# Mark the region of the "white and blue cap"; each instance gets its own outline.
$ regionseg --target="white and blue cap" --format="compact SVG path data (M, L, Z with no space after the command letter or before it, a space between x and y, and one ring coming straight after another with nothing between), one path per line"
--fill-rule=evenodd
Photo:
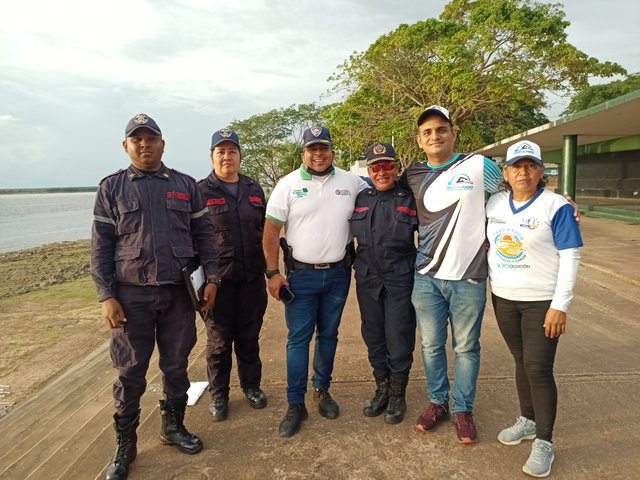
M444 107L437 105L431 105L424 110L420 115L417 120L417 125L419 126L425 122L426 118L434 114L440 116L453 126L453 123L451 119L450 112Z
M528 140L523 140L512 145L508 148L505 160L506 162L506 166L511 166L520 160L525 159L529 159L541 166L543 165L540 146L533 142Z

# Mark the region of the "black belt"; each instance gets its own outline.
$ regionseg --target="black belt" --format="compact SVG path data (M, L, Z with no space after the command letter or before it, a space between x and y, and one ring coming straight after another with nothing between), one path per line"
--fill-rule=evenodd
M340 267L348 265L346 259L343 259L337 262L330 263L326 263L312 264L301 262L294 259L293 264L294 270L299 269L309 269L322 270Z

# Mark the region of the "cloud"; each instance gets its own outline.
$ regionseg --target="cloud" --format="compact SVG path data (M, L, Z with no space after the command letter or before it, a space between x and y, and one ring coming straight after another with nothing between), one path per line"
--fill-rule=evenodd
M124 127L130 117L143 111L158 120L167 139L166 164L201 178L209 172L208 151L211 132L236 120L293 104L328 101L323 96L331 86L326 80L352 52L366 50L379 36L395 29L400 25L439 16L447 1L406 0L400 9L392 0L327 0L321 3L304 0L245 0L235 3L219 0L114 0L98 3L81 0L24 0L4 5L0 23L0 159L4 168L0 188L21 187L95 185L102 177L129 164L121 145ZM640 71L638 20L634 2L623 2L615 9L604 9L594 0L567 0L565 10L572 23L568 40L593 57L616 60L631 71Z

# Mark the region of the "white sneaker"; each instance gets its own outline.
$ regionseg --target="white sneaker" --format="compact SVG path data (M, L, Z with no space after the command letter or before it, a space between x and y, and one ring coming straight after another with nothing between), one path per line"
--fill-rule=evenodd
M515 424L501 431L497 437L498 441L506 445L515 445L520 444L522 440L533 440L536 436L536 423L533 421L522 416L518 416Z
M553 447L552 443L550 442L539 439L535 439L532 446L532 451L530 456L523 468L523 472L531 476L539 478L547 477L550 473L552 464L554 460Z

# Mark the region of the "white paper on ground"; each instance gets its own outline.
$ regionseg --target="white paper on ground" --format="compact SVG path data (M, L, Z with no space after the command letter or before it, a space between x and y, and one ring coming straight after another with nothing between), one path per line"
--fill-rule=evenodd
M201 397L208 385L208 382L204 381L198 382L190 382L190 386L187 393L188 397L187 404L189 406L194 406L200 397Z

